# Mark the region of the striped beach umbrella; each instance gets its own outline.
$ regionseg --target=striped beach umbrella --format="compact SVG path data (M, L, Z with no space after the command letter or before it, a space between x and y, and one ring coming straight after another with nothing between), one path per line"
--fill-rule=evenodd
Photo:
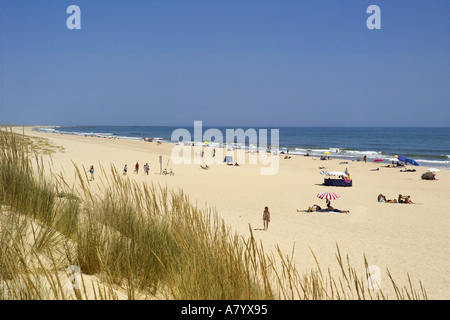
M338 199L341 197L336 194L331 192L323 192L325 193L321 193L317 194L317 197L321 199L333 200Z
M319 174L329 176L344 176L342 175L346 176L347 174L343 172L333 171L323 171L319 172Z

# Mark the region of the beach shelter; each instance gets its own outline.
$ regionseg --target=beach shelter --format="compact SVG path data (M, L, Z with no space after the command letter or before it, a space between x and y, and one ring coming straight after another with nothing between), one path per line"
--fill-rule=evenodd
M406 158L406 156L400 155L395 155L395 156L398 160L406 163L406 162L416 166L420 166L419 165L414 159Z
M226 155L223 162L226 162L228 164L232 164L233 162L232 156L230 154L226 154Z

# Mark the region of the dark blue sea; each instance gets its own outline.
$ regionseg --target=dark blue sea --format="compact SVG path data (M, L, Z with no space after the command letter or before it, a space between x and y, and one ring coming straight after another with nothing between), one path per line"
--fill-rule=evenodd
M328 157L355 160L367 156L369 162L378 159L382 159L384 163L391 163L392 160L396 160L395 155L403 155L416 161L420 166L450 169L450 127L436 128L412 128L372 127L368 128L348 127L282 127L272 128L224 127L214 127L222 132L224 145L226 141L226 129L242 129L246 132L250 129L255 129L257 133L261 129L267 129L268 135L267 139L269 146L271 141L271 129L279 129L279 141L278 148L280 152L286 152L289 148L289 154L320 156L325 152L329 152ZM177 129L187 129L192 137L191 141L194 141L194 127L146 126L73 126L71 127L63 127L45 128L46 131L62 134L86 135L111 138L144 140L146 138L159 139L163 142L170 142L175 143L181 139L176 136L172 142L172 133ZM203 133L212 127L202 127ZM248 140L245 147L249 147Z

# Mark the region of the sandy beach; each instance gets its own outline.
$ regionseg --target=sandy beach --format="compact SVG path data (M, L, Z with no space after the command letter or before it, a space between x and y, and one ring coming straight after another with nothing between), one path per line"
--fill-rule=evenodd
M215 208L219 216L234 230L247 238L251 229L257 241L261 241L266 252L270 253L278 245L286 255L290 255L295 245L294 258L297 269L308 271L316 267L313 251L322 269L330 269L331 273L340 273L336 257L337 245L342 255L347 256L360 275L364 275L364 255L369 264L380 267L381 290L390 297L395 298L386 270L390 271L398 285L407 285L409 275L414 286L418 289L420 280L426 291L429 299L450 299L450 214L450 172L444 169L437 173L437 180L430 181L422 180L421 175L429 168L408 166L417 172L401 172L399 168L387 168L385 163L348 161L345 165L342 159L320 160L312 157L294 156L286 160L283 155L279 155L279 169L276 175L260 175L260 169L265 165L242 163L238 166L228 166L223 163L210 165L208 170L203 170L199 164L186 164L176 165L170 162L168 167L174 171L175 176L161 175L159 157L162 156L162 170L166 167L174 144L56 134L32 131L32 127L14 127L15 132L48 139L64 150L52 154L47 164L55 175L61 173L69 184L75 182L75 169L73 163L86 172L92 164L95 169L95 180L89 182L94 191L104 180L100 165L108 175L112 164L121 174L124 164L128 165L128 174L122 178L143 182L165 185L174 190L182 189L195 205ZM325 176L319 174L323 167L331 171L348 171L353 179L353 187L332 187L322 185ZM341 199L331 201L333 206L342 210L349 210L348 214L336 214L325 212L297 212L315 204L325 206L325 200L318 199L316 195L322 192L335 192ZM397 198L399 194L410 195L414 204L383 203L376 200L380 191L389 199ZM263 230L262 214L265 206L269 208L271 219L267 232ZM138 174L132 172L137 161L141 166ZM147 176L143 169L145 163L149 163L150 171Z

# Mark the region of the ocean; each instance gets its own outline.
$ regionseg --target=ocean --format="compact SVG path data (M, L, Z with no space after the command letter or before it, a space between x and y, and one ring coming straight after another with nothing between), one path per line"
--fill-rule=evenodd
M386 127L277 127L270 128L228 127L202 127L202 133L211 128L221 130L224 140L226 140L226 129L244 129L242 130L255 129L257 133L261 129L267 129L268 136L267 141L270 145L271 137L271 129L279 129L279 145L277 149L281 152L297 155L321 156L325 152L331 152L325 156L347 160L354 160L361 159L366 155L369 162L379 158L386 164L390 164L392 160L397 160L394 155L401 155L414 160L421 166L445 169L450 169L450 127L430 128L410 128L402 127L398 128ZM183 127L167 126L76 126L62 127L36 128L36 130L51 132L59 134L65 134L84 135L111 138L143 140L147 138L156 139L168 143L178 143L179 136L171 142L172 133L177 129L187 129L194 138L194 126ZM239 147L244 148L252 147L246 138L246 144ZM238 147L237 142L236 138L233 146Z

